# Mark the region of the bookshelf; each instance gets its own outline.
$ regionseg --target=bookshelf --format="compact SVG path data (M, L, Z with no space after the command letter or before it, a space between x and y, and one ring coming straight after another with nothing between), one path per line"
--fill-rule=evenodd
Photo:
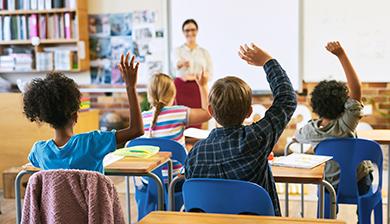
M54 70L75 73L89 70L89 45L87 1L83 0L0 0L0 74L37 73L44 73Z

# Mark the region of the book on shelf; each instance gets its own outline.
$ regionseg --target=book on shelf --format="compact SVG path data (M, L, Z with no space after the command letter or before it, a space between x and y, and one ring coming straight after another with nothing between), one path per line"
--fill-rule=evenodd
M77 39L77 17L70 13L65 13L63 14L57 14L43 15L33 14L29 15L7 16L0 17L0 40L10 41L11 40L29 40L34 37L38 37L41 39Z
M62 8L75 9L77 5L77 0L0 0L0 10L6 10L10 11L17 10L48 10L58 8Z
M1 55L0 58L0 71L31 71L33 62L33 58L32 54L26 53L11 53L13 54L5 55Z
M36 55L36 70L39 71L49 71L53 70L54 66L53 61L53 56L54 58L53 52L37 52Z

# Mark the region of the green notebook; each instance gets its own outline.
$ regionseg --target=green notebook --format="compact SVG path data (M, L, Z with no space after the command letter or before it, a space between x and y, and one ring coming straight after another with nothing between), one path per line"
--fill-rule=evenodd
M114 155L120 156L131 157L144 158L148 158L158 153L160 149L159 147L155 146L143 145L139 145L141 146L136 146L124 148L119 149L114 152Z

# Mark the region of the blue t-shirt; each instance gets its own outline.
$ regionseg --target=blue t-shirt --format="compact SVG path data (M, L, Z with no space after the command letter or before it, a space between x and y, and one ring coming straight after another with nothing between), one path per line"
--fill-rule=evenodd
M115 131L93 131L91 132L73 135L64 146L58 148L53 139L45 141L39 141L34 144L29 155L29 160L34 166L45 170L52 169L76 169L96 171L103 173L103 158L109 153L115 151L116 147L116 138Z

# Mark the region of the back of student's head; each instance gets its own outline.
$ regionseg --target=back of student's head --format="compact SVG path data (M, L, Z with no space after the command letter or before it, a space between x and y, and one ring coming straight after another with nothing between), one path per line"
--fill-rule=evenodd
M73 80L58 72L54 72L47 74L45 78L41 78L33 79L31 83L27 87L26 91L23 95L23 107L26 117L33 122L45 122L49 124L54 128L64 128L74 117L79 109L80 103L80 97L81 95L77 85Z
M252 97L252 91L248 84L239 78L231 76L227 76L229 77L222 78L216 81L212 87L209 96L209 103L212 110L212 115L216 120L219 124L225 127L230 127L234 126L241 125L244 120L248 115L251 109Z
M152 76L149 82L147 94L148 94L148 100L152 107L154 107L154 115L152 120L151 129L154 127L157 121L158 116L163 108L168 105L172 103L174 101L176 94L176 89L173 80L170 76L167 75L162 73L159 73Z
M345 83L332 80L328 81L326 80L320 82L314 89L311 95L311 104L313 111L317 114L322 118L332 119L336 119L341 116L344 111L346 101L347 101L349 92L347 87Z

